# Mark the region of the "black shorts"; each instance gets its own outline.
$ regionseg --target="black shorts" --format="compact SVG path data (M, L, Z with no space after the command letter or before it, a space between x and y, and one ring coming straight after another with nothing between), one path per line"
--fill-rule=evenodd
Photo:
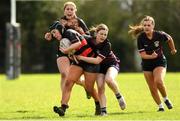
M64 56L67 56L68 58L68 55L63 53L60 51L58 51L56 55L57 58Z
M74 60L72 63L72 65L76 65L81 67L84 71L92 73L98 73L99 72L99 68L100 68L99 64L91 64L83 61L79 61L78 65Z
M160 66L163 67L167 68L167 60L164 58L160 58L158 59L146 61L144 61L141 63L143 71L153 71L155 68Z
M100 64L100 69L99 73L101 73L106 74L108 69L108 68L113 67L116 69L117 69L118 73L120 69L120 67L119 62L115 61L111 61L109 62L108 62Z

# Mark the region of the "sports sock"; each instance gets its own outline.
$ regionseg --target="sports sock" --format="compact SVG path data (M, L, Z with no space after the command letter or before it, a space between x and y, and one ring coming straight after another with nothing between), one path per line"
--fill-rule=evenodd
M160 108L164 108L163 104L161 103L157 106Z
M69 109L69 106L65 104L62 104L61 106L64 111L65 112L68 107Z
M102 109L101 107L101 112L107 113L106 108L107 107L103 107Z
M97 107L101 106L100 105L99 101L95 101L95 106Z
M122 97L120 93L116 93L115 95L117 99L120 99Z
M163 97L164 102L169 99L168 98L167 96L165 97Z

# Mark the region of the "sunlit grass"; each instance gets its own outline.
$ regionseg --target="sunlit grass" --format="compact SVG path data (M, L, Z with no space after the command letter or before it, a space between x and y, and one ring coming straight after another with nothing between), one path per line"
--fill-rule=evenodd
M168 91L169 97L174 105L174 109L171 110L165 109L165 112L157 112L157 107L152 98L148 89L147 85L145 81L142 73L122 73L118 75L117 79L120 89L126 100L127 104L127 109L123 111L119 108L117 101L114 95L110 89L106 86L107 104L108 116L104 117L94 116L94 103L92 99L88 100L86 97L84 89L82 87L75 85L73 89L72 95L69 103L70 107L66 113L66 117L62 118L57 115L51 110L54 105L60 105L61 94L60 89L60 74L22 74L19 79L13 80L6 80L5 75L0 75L0 119L22 119L20 120L29 119L64 120L156 120L180 120L180 73L167 73L165 83Z

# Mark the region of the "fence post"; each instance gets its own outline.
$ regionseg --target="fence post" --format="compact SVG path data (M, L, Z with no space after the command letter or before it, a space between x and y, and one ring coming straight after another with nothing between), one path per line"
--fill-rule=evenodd
M21 37L20 32L20 24L15 24L13 25L9 23L6 23L6 34L7 32L6 37L6 75L8 80L10 80L18 78L21 72L21 48L20 35Z

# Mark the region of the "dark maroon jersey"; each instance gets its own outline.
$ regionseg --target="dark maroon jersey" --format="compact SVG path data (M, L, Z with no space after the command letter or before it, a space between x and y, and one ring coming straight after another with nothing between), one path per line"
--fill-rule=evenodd
M139 35L137 39L137 44L139 53L140 52L144 52L145 50L146 54L150 54L149 55L153 53L154 51L158 54L158 58L160 58L164 57L162 44L164 44L162 43L168 40L168 36L171 36L166 33L162 31L154 31L153 34L153 36L151 40L147 38L146 34L144 32ZM144 59L142 60L146 60L148 59Z

